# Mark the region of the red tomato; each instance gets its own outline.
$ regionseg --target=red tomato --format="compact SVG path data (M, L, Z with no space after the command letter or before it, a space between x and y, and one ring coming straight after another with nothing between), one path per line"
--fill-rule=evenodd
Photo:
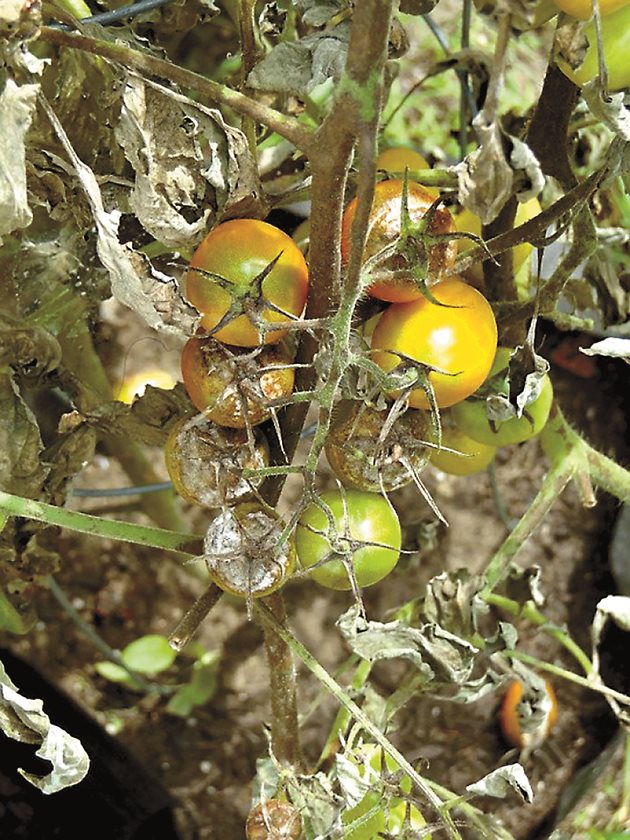
M394 179L377 183L369 222L368 233L363 256L364 262L386 247L394 244L400 236L403 180ZM391 302L406 302L422 297L422 292L411 277L379 280L368 287L367 292L374 297ZM454 263L457 253L456 242L444 240L428 247L427 274L436 277ZM417 223L422 219L435 199L435 195L416 183L408 182L408 210L412 222ZM343 263L348 262L351 246L351 229L356 212L357 198L349 202L344 212L342 223L341 252ZM434 214L428 233L433 235L453 233L456 229L450 213L445 207L439 207ZM397 271L408 267L410 272L417 266L410 265L402 255L397 254L386 260L381 266L382 270Z
M401 360L394 352L399 352L419 362L436 368L445 373L431 372L429 376L439 408L445 408L461 401L476 391L486 378L492 366L497 346L497 326L491 307L482 294L459 279L451 278L431 287L432 296L448 306L440 306L424 298L407 303L393 304L381 315L372 337L372 358L384 371L391 371ZM411 392L409 401L410 407L428 409L430 405L424 390L419 387Z
M293 316L299 316L305 306L308 284L308 270L302 253L290 237L270 224L255 219L236 219L219 225L209 233L196 250L190 264L190 269L201 268L205 273L189 270L186 280L186 296L202 315L201 326L208 331L213 330L227 314L234 302L255 307L260 301L255 281L266 272L273 261L278 259L262 281L261 288L263 298ZM262 343L262 336L248 315L242 313L213 334L220 341L237 346L254 347ZM261 313L265 321L275 324L288 321L289 317L265 307ZM285 334L280 329L265 333L264 343L276 343ZM221 284L209 274L222 278Z

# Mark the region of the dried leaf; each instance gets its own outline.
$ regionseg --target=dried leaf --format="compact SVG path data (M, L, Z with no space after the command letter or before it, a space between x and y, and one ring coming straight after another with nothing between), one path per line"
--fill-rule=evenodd
M612 337L596 342L588 348L579 348L582 353L589 356L596 356L596 355L623 359L626 363L630 363L630 339L626 338L616 338Z
M135 184L129 200L131 208L144 228L157 240L172 249L188 248L197 243L225 212L246 197L250 200L262 195L254 163L249 153L244 135L224 122L222 115L156 83L147 83L135 76L129 76L123 97L123 105L116 134L135 173ZM264 206L260 201L258 207L250 203L248 215L264 215Z
M248 76L247 82L249 86L255 89L303 96L309 93L313 88L331 78L336 80L340 78L345 66L349 33L349 24L343 23L330 30L314 33L294 42L283 42L275 46L267 56L255 66Z
M338 618L337 625L352 650L362 658L372 662L399 657L409 659L429 682L435 674L449 681L460 684L466 681L470 676L478 649L465 640L431 622L415 629L397 621L385 623L369 621L363 618L355 606Z
M534 797L533 791L523 767L516 763L498 768L487 775L477 782L467 786L466 789L470 794L488 796L496 798L504 798L514 791L525 801L531 803Z
M7 78L0 97L0 136L3 140L0 144L0 245L3 236L18 228L28 227L32 220L32 214L27 199L25 137L33 119L39 86L34 84L18 86L12 78Z
M41 461L43 446L37 422L32 412L22 398L11 374L8 369L0 370L0 487L3 491L30 498L39 498L43 485L49 470Z
M630 112L624 103L626 96L623 92L611 94L603 90L600 80L597 78L583 86L582 93L593 115L626 141L630 143Z
M484 124L485 117L483 111L472 121L480 144L478 149L468 155L455 169L458 179L458 199L461 205L481 218L482 224L487 224L495 218L512 194L513 178L512 170L505 157L502 134L498 123Z
M476 597L486 583L482 576L471 576L467 570L461 569L451 573L445 572L431 579L427 586L423 611L428 620L460 636L469 637L477 630L479 617L488 613L489 608L486 602Z
M112 294L122 303L135 311L154 329L177 334L193 334L199 314L181 296L175 278L153 270L148 259L133 250L129 244L121 244L118 238L120 211L105 212L98 182L92 170L79 159L68 139L66 132L47 101L42 98L42 103L55 130L65 148L88 199L97 231L97 250L99 258L110 275Z
M4 667L0 661L0 726L6 735L14 740L41 745L36 752L37 756L51 762L54 768L47 776L39 777L19 769L21 775L45 794L52 794L78 783L83 780L89 769L89 759L80 741L50 722L49 718L43 711L43 702L39 699L32 700L21 695L6 673Z

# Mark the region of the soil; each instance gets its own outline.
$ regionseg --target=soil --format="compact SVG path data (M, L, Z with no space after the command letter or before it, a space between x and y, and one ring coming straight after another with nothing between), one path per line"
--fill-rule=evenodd
M0 643L27 661L113 735L174 799L180 838L243 838L257 759L267 753L265 726L269 720L268 679L260 629L249 619L242 603L224 596L201 627L196 639L207 649L221 652L219 688L211 701L184 720L167 714L162 697L135 693L106 681L93 670L101 656L50 594L42 593L38 600L39 624L27 637L0 637ZM63 565L57 580L85 621L95 626L108 644L117 649L145 633L168 634L205 586L166 553L62 532L59 536ZM433 546L403 558L390 578L364 593L369 618L382 621L392 607L421 594L428 579L446 569L480 570L505 537L507 530L498 515L487 474L460 479L427 470L425 480L451 526L437 529L425 503L408 488L394 496L410 547L432 535ZM548 618L556 624L567 624L579 643L587 647L590 622L597 600L614 589L607 567L607 546L618 503L601 494L596 507L585 510L574 487L569 487L517 559L521 565L540 564ZM506 760L518 760L501 739L497 726L498 696L490 695L468 706L428 697L415 699L399 713L392 738L410 760L420 762L428 776L458 793ZM559 800L578 769L598 755L616 730L614 721L600 697L571 683L555 680L561 710L557 726L547 744L523 760L536 795L530 806L511 798L504 804L489 800L483 803L520 840L544 837L550 832ZM582 379L559 367L551 371L562 408L590 440L627 463L625 410L619 400L628 376L621 366L603 360L594 379ZM351 603L351 595L323 590L305 579L286 586L286 600L294 633L332 673L348 656L334 623ZM547 466L536 441L500 451L496 471L501 498L510 517L519 517L535 493ZM303 745L308 762L316 761L336 711L335 702L321 697L319 683L299 664L300 710L320 701L302 725ZM574 663L556 643L534 627L519 625L521 650L574 670ZM114 459L101 454L82 473L76 484L85 487L121 486L127 483ZM142 367L143 355L176 367L177 349L152 340L137 342L132 329L119 335L124 347L133 345L133 367ZM135 500L73 499L73 507L101 514L145 520ZM374 669L374 688L385 696L397 686L401 667L389 664ZM628 688L628 674L622 670L623 654L611 649L608 662L619 663L611 679L621 689ZM207 514L181 504L191 527L202 533ZM559 339L550 329L543 350L548 356Z

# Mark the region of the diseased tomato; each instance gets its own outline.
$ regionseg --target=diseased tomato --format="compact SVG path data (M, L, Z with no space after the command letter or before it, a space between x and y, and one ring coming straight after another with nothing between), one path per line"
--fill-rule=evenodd
M149 368L126 377L114 390L115 399L126 404L132 404L135 398L143 395L147 386L151 386L168 390L172 389L176 384L175 378L169 373L161 368Z
M545 690L539 690L530 685L525 692L522 681L516 680L510 684L502 702L500 714L500 722L502 734L508 743L521 749L533 750L542 745L557 721L557 699L551 683L545 680Z
M184 346L181 358L182 376L186 390L196 408L208 418L221 425L236 428L246 428L248 420L251 427L260 423L270 417L270 402L290 396L294 382L294 369L290 367L292 359L287 347L283 342L254 351L241 351L224 347L212 338L192 338Z
M376 169L391 173L404 173L406 169L413 171L416 170L427 170L431 168L425 158L418 152L412 149L400 147L392 147L381 152L376 159ZM426 191L435 197L439 196L439 189L428 186L423 186Z
M266 440L258 429L254 434L254 441L250 447L246 431L220 427L199 415L192 418L184 418L173 427L166 442L164 453L167 470L177 493L188 502L211 508L217 508L240 501L251 494L263 479L245 479L242 474L244 469L259 469L269 465L269 452Z
M249 813L246 824L246 840L299 840L303 837L301 816L299 810L289 803L279 799L268 799L257 804Z
M332 520L318 504L312 501L301 516L296 532L296 546L300 565L305 569L311 569L310 576L324 587L340 590L351 589L350 567L353 571L357 585L361 587L369 586L379 581L391 572L398 561L401 542L401 530L397 515L387 500L382 495L351 489L343 491L329 490L322 493L320 499L329 510Z
M280 547L279 540L285 525L276 513L255 502L243 502L231 508L225 508L211 523L207 531L204 543L204 556L211 579L224 591L243 598L255 598L267 595L281 587L296 568L295 547L292 537Z
M492 392L506 396L509 392L506 380L511 351L509 348L498 348L488 379L488 388L484 388L479 398L473 397L453 407L451 414L456 424L465 434L482 443L495 446L506 446L519 443L534 437L543 429L547 421L553 399L553 388L549 376L545 374L539 396L531 403L526 405L520 418L515 416L501 422L488 418L486 397Z
M621 90L630 87L630 62L628 58L628 32L630 32L630 4L627 3L601 19L601 28L605 59L608 75L608 87L610 91ZM599 75L597 43L594 21L590 21L584 28L583 33L587 38L589 46L582 62L577 68L573 69L564 61L560 59L557 62L562 72L577 85L582 87Z
M446 448L428 450L430 462L445 473L460 476L470 475L486 469L496 455L496 447L475 441L455 426L444 423L442 429L441 446ZM453 452L445 451L447 449L456 450Z
M202 314L201 327L207 331L213 330L228 314L232 306L241 306L246 314L240 314L213 334L224 343L245 347L255 347L262 343L262 336L250 317L251 311L258 307L260 316L268 323L279 324L301 314L306 301L308 282L308 270L302 253L290 237L270 224L254 219L238 219L222 223L209 233L194 253L186 279L186 297ZM264 343L276 343L284 334L281 329L265 333ZM266 301L280 308L286 315L264 307L260 294ZM262 281L258 289L258 280L263 277Z
M458 278L451 278L433 286L430 291L436 299L447 306L440 306L424 298L407 303L393 304L382 314L375 328L372 339L372 358L384 371L392 371L402 360L394 353L401 353L423 364L431 366L443 372L432 371L429 375L438 407L445 408L463 400L475 392L488 375L495 355L497 340L497 326L491 307L481 293ZM412 408L429 409L429 402L423 388L416 388L410 394L409 403Z
M379 270L387 272L409 270L409 277L385 278L370 285L367 290L370 295L385 301L398 302L410 301L422 297L422 293L411 272L418 272L422 280L430 277L434 280L447 268L453 264L457 253L457 247L454 241L443 240L429 245L427 254L419 236L413 243L408 242L404 253L395 253L379 264ZM387 247L395 245L401 235L401 221L403 180L393 179L380 182L376 184L363 258L363 263ZM413 224L419 223L435 199L435 195L416 183L408 182L408 211ZM348 263L351 247L351 230L356 211L357 198L351 200L344 211L341 236L341 253L343 262ZM431 235L446 234L455 232L455 226L449 211L442 206L436 210L427 232Z
M388 417L388 411L378 411L358 401L344 401L337 406L325 447L326 456L333 471L344 485L380 493L381 487L387 492L408 485L413 479L411 470L420 473L427 461L428 451L422 444L429 436L430 419L426 413L410 409L397 418L384 441L378 441Z
M591 19L593 13L591 0L553 0L556 6L562 11L573 17L585 20ZM598 0L598 5L601 17L607 16L615 11L628 5L629 0Z
M453 217L458 231L474 234L481 237L482 226L481 219L469 210L463 209ZM514 228L533 218L543 211L537 198L533 198L518 204L514 222ZM533 247L530 243L526 242L518 245L512 249L513 272L516 274L533 251ZM466 270L465 275L479 285L483 283L483 267L481 263L476 263ZM460 254L476 245L473 240L467 238L457 239Z
M420 810L410 802L409 806L403 795L410 794L412 785L409 777L405 775L399 782L401 796L386 797L383 789L381 780L383 769L393 776L401 771L398 765L387 753L383 762L383 749L375 744L366 744L346 756L351 761L357 764L361 781L366 788L371 788L359 803L342 814L342 821L345 827L344 840L374 840L381 837L402 836L407 812L409 821L408 825L413 833L426 826L426 822ZM373 810L375 813L360 823L360 819ZM432 834L422 835L427 840L431 840Z

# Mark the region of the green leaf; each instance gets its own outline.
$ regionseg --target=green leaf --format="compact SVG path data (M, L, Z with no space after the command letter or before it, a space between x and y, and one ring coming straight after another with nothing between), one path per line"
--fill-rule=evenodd
M132 670L141 674L154 675L166 669L175 661L176 653L170 646L167 639L160 635L155 634L142 637L129 644L122 652L122 657L126 665Z
M193 672L190 682L179 689L168 702L166 710L172 714L182 717L186 717L195 708L204 704L211 699L217 688L218 653L206 653L193 667Z
M132 685L134 684L129 674L125 669L113 662L109 661L102 661L95 663L94 668L99 675L111 682Z

